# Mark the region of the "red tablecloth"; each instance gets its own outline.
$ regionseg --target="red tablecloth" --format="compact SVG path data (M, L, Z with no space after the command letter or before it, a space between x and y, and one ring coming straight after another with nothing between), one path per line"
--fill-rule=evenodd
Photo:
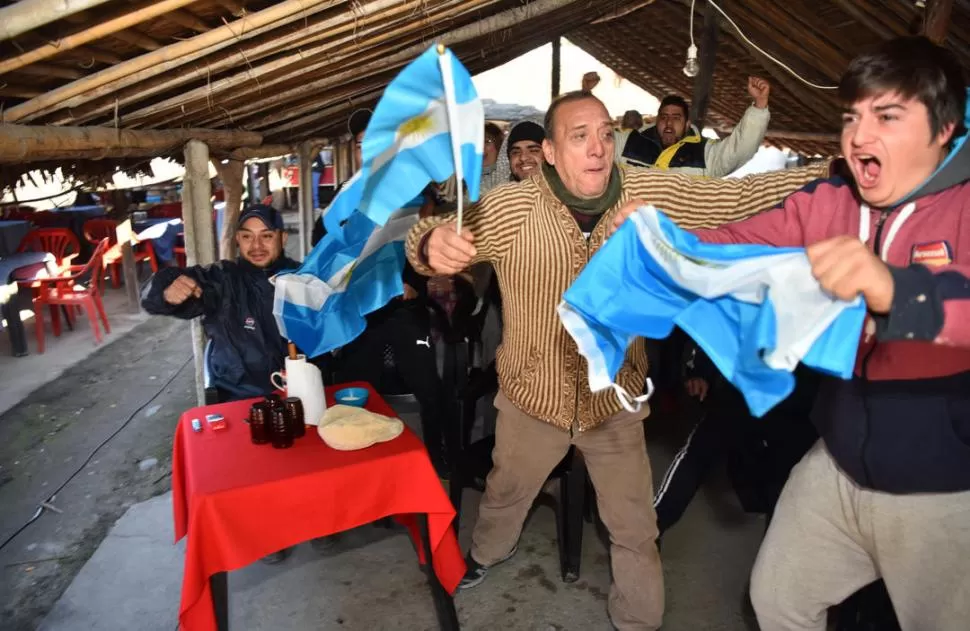
M172 481L176 541L188 534L179 619L182 630L215 629L215 620L208 578L215 573L239 569L273 552L318 537L354 528L391 515L409 527L420 555L421 548L414 514L427 513L435 574L448 593L454 591L466 568L451 524L455 513L420 440L407 427L399 438L358 451L336 451L324 444L313 427L289 449L279 450L267 445L252 445L245 418L254 399L191 409L182 415L174 439ZM228 429L216 432L204 426L206 413L221 413L228 421ZM372 389L366 409L394 417L393 411ZM199 433L192 432L191 420L198 417L205 428ZM328 389L328 405L332 405L332 389Z

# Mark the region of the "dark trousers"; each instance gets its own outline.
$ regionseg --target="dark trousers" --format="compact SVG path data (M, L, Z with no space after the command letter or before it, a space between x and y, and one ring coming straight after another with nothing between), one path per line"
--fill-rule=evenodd
M433 463L438 467L444 467L442 426L445 410L445 401L437 368L436 354L430 331L430 318L421 303L411 305L398 301L387 306L369 319L367 329L355 340L342 349L336 370L340 381L367 381L379 391L386 393L385 374L385 348L391 347L395 375L419 403L423 437Z
M786 401L759 419L751 417L739 392L729 385L724 384L714 390L701 417L667 471L655 496L655 507L658 518L658 529L662 534L680 519L712 467L723 458L727 457L729 475L745 511L771 514L791 470L818 438L808 418L808 410L797 390L792 401Z

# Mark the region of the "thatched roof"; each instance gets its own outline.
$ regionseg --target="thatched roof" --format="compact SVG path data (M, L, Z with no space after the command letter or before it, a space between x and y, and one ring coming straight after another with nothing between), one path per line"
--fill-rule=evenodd
M592 0L225 0L85 0L94 7L48 23L0 42L0 96L4 122L30 125L103 126L142 129L194 128L248 130L261 134L263 143L286 143L344 134L348 112L373 103L398 70L435 40L448 44L474 74L492 68L558 36L565 36L630 81L655 94L677 92L690 97L694 81L682 73L688 38L689 0L626 1ZM910 0L861 1L857 0L718 0L749 38L813 82L832 85L853 55L889 37L918 30L925 13ZM807 87L751 49L731 26L721 26L708 124L729 128L749 104L743 86L749 73L765 76L773 81L772 99L774 142L808 154L837 152L838 107L832 92ZM968 64L970 55L970 0L955 0L947 43ZM703 29L704 0L697 0L694 32L699 43ZM45 0L21 0L23 5Z

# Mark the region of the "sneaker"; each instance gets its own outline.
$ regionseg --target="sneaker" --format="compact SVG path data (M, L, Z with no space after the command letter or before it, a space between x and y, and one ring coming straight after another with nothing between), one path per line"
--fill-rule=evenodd
M517 551L517 543L506 556L489 566L485 566L475 561L470 552L466 558L466 563L467 569L465 574L458 585L458 590L463 590L473 588L482 583L491 567L494 567L508 560L514 556Z
M266 565L276 565L286 560L292 552L292 548L285 548L281 550L263 557L260 561Z
M323 555L329 554L333 549L340 538L340 533L312 539L310 543L313 550L317 553Z

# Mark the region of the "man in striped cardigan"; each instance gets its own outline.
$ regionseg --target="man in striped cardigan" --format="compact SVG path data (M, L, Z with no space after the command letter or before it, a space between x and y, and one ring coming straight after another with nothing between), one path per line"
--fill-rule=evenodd
M465 214L463 230L458 234L453 214L424 219L412 229L407 242L407 256L416 270L427 275L456 274L477 262L492 264L502 286L504 331L496 359L500 386L494 462L480 506L462 589L482 582L489 567L513 555L527 512L552 469L573 444L583 452L597 495L600 515L610 532L613 578L608 605L611 621L618 629L657 629L662 621L664 592L652 498L653 488L642 423L649 409L627 413L612 392L592 393L588 387L585 362L557 318L556 308L564 292L615 228L613 220L630 207L652 202L688 230L734 221L768 208L813 179L829 176L827 164L732 180L705 179L650 170L615 167L612 122L604 105L587 91L564 94L550 106L545 121L544 166L528 180L495 188ZM643 339L634 342L616 381L629 392L642 393L648 369Z

